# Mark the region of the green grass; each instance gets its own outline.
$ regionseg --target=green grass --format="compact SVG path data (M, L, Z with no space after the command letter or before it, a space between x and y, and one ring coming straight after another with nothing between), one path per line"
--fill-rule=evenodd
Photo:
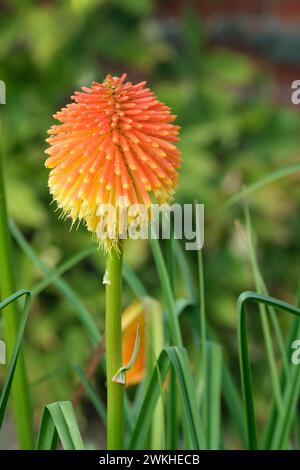
M19 448L49 448L81 449L89 446L86 430L86 401L94 414L93 423L99 423L99 431L94 440L98 444L106 427L104 338L102 330L104 312L99 255L83 230L69 234L67 225L58 223L46 194L46 175L42 155L46 129L51 125L53 112L61 106L69 92L90 79L101 80L109 67L113 73L124 67L132 78L145 75L161 101L171 104L182 130L179 147L184 157L176 201L183 203L197 198L207 206L206 223L207 244L200 253L187 253L178 239L139 245L137 249L128 247L128 263L123 266L124 301L126 305L136 298L151 301L161 316L148 326L147 371L142 383L125 391L125 442L127 447L166 448L244 448L283 449L300 448L299 396L300 390L300 366L291 365L291 342L300 336L300 321L293 306L272 297L296 298L299 251L299 162L293 160L299 149L299 112L289 107L273 105L273 79L255 67L251 58L223 47L208 48L205 29L191 2L176 15L177 30L169 34L153 0L98 2L36 2L29 0L19 9L1 8L1 79L6 81L9 95L5 107L5 142L0 134L0 144L7 153L4 182L1 150L0 161L0 303L2 332L8 348L8 366L3 368L0 408L1 425L15 423ZM235 218L240 220L244 234L244 250L241 254L232 224ZM78 384L83 385L84 395L77 409L67 401ZM91 377L85 365L100 349L99 363ZM97 284L97 294L92 293L91 280ZM245 181L248 187L237 190ZM41 414L40 430L36 427Z
M129 448L138 449L145 447L154 418L157 404L161 399L160 421L169 409L170 391L175 390L176 400L180 405L176 420L178 445L193 449L219 449L222 445L222 427L221 396L224 395L230 417L235 424L242 443L244 432L247 437L246 448L252 449L261 448L281 449L288 448L295 418L295 413L300 387L300 369L290 365L287 378L283 360L282 370L278 372L272 342L268 346L269 325L265 337L266 348L270 347L272 360L268 361L271 372L271 380L275 380L281 403L279 407L275 389L270 417L261 432L264 437L263 441L258 437L255 410L255 396L253 392L252 377L248 347L248 332L246 312L246 303L253 302L266 308L260 312L261 316L275 315L278 309L300 318L300 309L291 305L263 294L252 292L245 292L239 297L237 305L237 316L238 340L243 400L243 408L239 407L240 395L229 370L222 358L222 347L218 342L207 339L213 336L210 325L207 326L207 338L203 336L204 286L202 257L199 258L200 288L200 301L199 306L194 298L175 299L161 249L158 243L153 248L158 272L164 289L166 327L170 326L170 346L161 350L160 355L156 346L156 359L147 385L141 392L137 392L127 403L128 407L136 410L127 422L131 423L127 430L126 439ZM72 406L69 402L58 402L45 407L38 439L38 448L49 449L56 448L59 439L64 449L82 449L83 445ZM4 309L22 296L26 297L16 343L2 392L0 406L1 423L4 418L32 296L31 291L21 290L1 302L0 309ZM194 323L199 325L195 353L201 367L194 369L192 357L183 346L173 346L172 326L176 325L175 332L181 329L179 320L184 311L190 309L196 318L200 310L200 318ZM69 369L74 371L83 385L87 396L105 425L106 419L105 407L93 386L79 365L70 365ZM74 262L92 254L94 250L90 248L70 259L54 271L45 270L46 276L32 292L45 287L51 283L60 286L61 276L67 269L72 268ZM148 298L145 286L126 265L123 274L130 287L139 298ZM28 247L16 226L11 224L12 232L30 257L40 266L40 260ZM46 373L32 384L31 390L48 380L56 380L66 369ZM182 253L181 271L184 278L190 280ZM82 321L82 326L89 337L91 332L90 321ZM259 270L256 258L252 252L252 263L258 280ZM166 426L164 441L171 443L170 429ZM165 382L171 370L175 380L173 384ZM272 422L272 439L264 435L270 426ZM299 325L294 326L294 334L298 331ZM205 345L205 356L203 356L203 341ZM205 368L203 368L203 357L205 357ZM188 289L188 294L192 293L192 289Z
M15 276L17 267L15 266L12 249L11 239L8 224L8 219L4 173L4 168L2 150L3 141L2 130L2 123L0 119L0 293L2 300L13 295L16 290ZM13 375L14 379L12 386L13 406L16 423L16 428L19 442L22 449L32 449L34 444L33 437L33 421L30 396L27 381L27 373L23 354L20 345L18 351L19 360L15 362ZM6 344L8 359L14 359L15 347L19 339L19 326L23 321L20 317L20 311L16 302L9 302L6 306L2 313L4 336Z
M198 253L198 279L194 278L188 258L177 241L169 243L165 257L160 242L154 239L150 243L158 278L161 286L162 304L150 298L148 289L127 263L123 267L123 277L135 297L143 299L153 317L160 311L161 323L154 321L149 326L149 358L146 379L129 395L125 394L125 446L130 449L157 448L217 449L226 447L224 436L224 406L226 407L227 421L234 427L240 447L248 449L289 449L295 447L294 430L298 423L296 410L300 391L300 367L293 366L289 360L288 350L291 343L300 333L300 308L269 296L257 258L250 212L246 205L245 212L245 239L254 281L257 292L242 292L237 301L237 343L241 381L241 386L237 385L227 362L226 354L207 313L205 298L205 264L202 252ZM54 269L46 265L34 251L15 223L10 222L9 226L12 235L27 257L44 272L44 278L29 290L19 290L0 302L0 310L4 310L25 296L25 304L19 306L22 313L0 400L0 426L4 421L15 376L26 323L32 301L51 284L70 302L93 351L103 340L89 312L76 293L63 278L64 274L82 261L95 253L97 247L91 246L76 253ZM37 439L37 449L56 449L59 443L66 449L83 449L84 445L72 404L68 401L58 401L49 405L45 404ZM265 365L268 370L273 393L265 422L258 422L256 414L256 396L252 381L252 365L249 353L249 335L247 307L249 303L257 305L266 353ZM105 428L106 424L106 408L93 383L79 364L70 364L57 370L50 371L35 380L29 388L32 395L39 386L50 380L59 380L62 374L73 372L83 386L86 398L92 403ZM279 310L295 318L288 339L284 336L277 315ZM186 345L181 318L189 318L193 334ZM177 285L179 277L183 281L185 297L177 297ZM100 363L99 369L102 375L105 369ZM254 187L260 188L263 182ZM138 340L135 349L136 354L138 347Z
M57 448L58 438L59 438L64 450L84 450L84 446L79 429L73 407L71 403L67 401L63 402L58 402L47 405L44 410L41 422L37 445L37 450L53 450Z

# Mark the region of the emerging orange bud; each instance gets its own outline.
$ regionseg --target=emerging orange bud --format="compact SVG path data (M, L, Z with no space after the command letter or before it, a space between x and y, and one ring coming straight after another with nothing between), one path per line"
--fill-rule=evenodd
M135 302L124 311L122 315L122 363L125 364L129 363L133 353L136 337L138 324L140 328L140 340L138 353L132 368L126 372L126 385L128 386L137 384L143 380L145 373L146 352L145 337L145 324L146 314L144 306L142 302Z

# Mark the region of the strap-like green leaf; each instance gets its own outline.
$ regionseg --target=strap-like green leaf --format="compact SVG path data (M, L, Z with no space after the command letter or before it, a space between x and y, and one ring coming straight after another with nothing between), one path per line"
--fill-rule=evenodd
M260 316L266 349L270 373L271 382L277 407L279 411L283 406L280 386L280 382L277 371L275 353L272 338L272 334L269 323L269 319L272 321L280 350L283 363L285 366L287 361L283 338L277 316L272 307L267 307L261 303L259 306ZM246 204L244 210L245 214L246 226L246 231L248 246L248 252L252 267L256 291L265 295L269 295L259 268L254 242L253 240L252 225L249 208Z
M80 365L76 364L71 364L64 367L55 370L45 374L40 377L31 383L31 387L35 387L46 382L46 381L54 379L73 370L79 378L81 383L82 384L87 395L102 420L103 423L106 427L106 409L104 404L102 401L100 396L95 389L91 382L86 375L83 369Z
M272 441L274 437L274 430L277 424L279 415L275 400L273 399L270 409L268 417L267 422L264 429L263 444L263 449L270 449ZM286 350L288 351L292 342L295 338L299 338L300 334L300 318L295 316L286 342ZM292 363L289 368L289 372L287 375L284 367L282 370L280 376L280 385L282 390L283 390L290 385L288 384L292 381L291 376L292 369L295 367ZM296 389L295 392L299 397L300 389L300 385L297 391ZM299 300L298 305L299 307Z
M206 341L207 374L206 379L207 397L209 398L207 401L207 443L208 449L217 450L220 448L220 437L221 415L221 390L222 368L222 353L221 346L217 343L210 341Z
M166 267L161 250L159 242L157 239L151 239L150 243L156 266L160 281L165 301L167 313L168 324L170 331L172 343L177 346L182 346L182 339L179 324L178 318L176 314L176 307L170 281Z
M129 444L129 449L138 449L142 448L150 426L154 410L161 392L161 386L164 382L170 366L174 368L179 383L180 395L183 403L184 413L184 417L190 434L192 449L205 449L206 447L204 434L199 414L196 403L194 382L190 370L187 352L184 348L172 347L163 349L158 359L144 397Z
M291 376L288 382L287 382L283 399L283 405L278 417L275 428L273 432L273 437L271 447L271 449L276 450L282 450L285 446L288 439L292 424L295 418L295 412L297 407L297 403L299 398L300 384L300 369L299 365L292 365L292 371Z
M243 190L235 194L222 204L221 207L216 210L215 215L217 215L221 212L244 200L245 196L252 194L258 190L287 176L297 171L300 171L300 163L298 162L286 166L269 173L265 176L244 188Z
M95 346L99 344L101 338L96 324L88 311L81 301L79 297L64 280L54 274L55 270L46 265L38 256L24 237L15 223L11 221L10 224L10 228L11 232L19 246L24 252L34 263L38 267L49 276L53 276L52 282L62 294L73 306L78 318L84 327L93 345Z
M137 276L131 268L124 262L123 265L123 269L122 273L124 278L129 286L132 290L136 297L141 299L148 296L149 295L145 287Z
M56 402L46 406L43 413L37 445L37 450L52 450L57 448L58 438L61 442L62 446L65 450L84 450L84 446L78 426L72 403L68 401L63 401L61 402Z
M0 428L4 418L8 400L13 380L17 362L23 336L29 312L30 305L31 299L31 295L30 291L26 290L20 290L15 293L9 297L0 302L0 310L4 309L8 305L23 296L25 296L25 302L21 319L19 324L17 336L15 345L13 350L8 369L6 377L1 394L0 401Z
M231 372L224 360L223 364L222 385L222 390L224 398L227 404L228 409L233 419L240 437L245 444L246 440L244 425L243 407L241 398ZM180 270L185 284L186 291L190 293L191 305L191 307L194 300L195 306L193 310L193 317L195 326L194 330L200 339L198 308L196 302L196 294L193 286L194 282L194 277L189 264L186 259L186 255L181 248L178 241L174 241L175 252ZM217 339L212 328L207 321L207 336L213 339Z
M82 249L77 253L64 262L57 268L51 271L51 273L45 277L45 278L34 286L31 290L33 298L39 294L50 285L53 281L57 279L81 261L97 251L97 247L95 244L84 249Z
M241 378L246 416L247 439L249 449L256 449L258 446L254 402L251 370L248 347L248 340L245 305L246 301L251 301L258 304L262 304L276 308L296 316L300 318L300 309L287 303L271 297L247 291L242 293L239 297L237 304L238 324L238 336L240 363ZM290 408L285 410L282 406L282 415L285 415L290 412ZM293 402L290 398L286 401ZM281 421L284 422L285 418Z

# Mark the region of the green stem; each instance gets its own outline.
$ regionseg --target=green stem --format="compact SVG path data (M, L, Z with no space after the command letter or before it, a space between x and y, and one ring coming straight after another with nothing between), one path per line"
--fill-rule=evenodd
M12 390L13 406L19 443L21 449L33 449L34 445L32 416L30 402L24 359L21 350L15 372ZM2 152L0 148L0 261L0 278L1 294L2 300L15 292L16 288L13 270L11 242L8 226L8 218L5 193L3 169ZM16 303L14 302L7 307L3 312L4 335L7 348L7 359L10 359L16 340L19 321L19 311ZM0 126L0 143L2 143L2 135Z
M107 260L106 274L107 278L106 293L106 356L107 378L107 450L120 450L124 448L124 385L113 381L113 377L122 366L122 347L121 324L121 300L122 278L122 247L120 252L113 250L109 253Z

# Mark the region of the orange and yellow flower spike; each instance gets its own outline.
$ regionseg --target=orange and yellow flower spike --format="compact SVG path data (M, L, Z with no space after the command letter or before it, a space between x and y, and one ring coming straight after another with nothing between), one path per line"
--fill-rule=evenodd
M174 144L178 139L179 126L172 124L176 117L172 114L170 108L158 100L150 89L145 86L146 82L135 84L126 81L126 73L119 77L107 76L102 84L94 82L90 88L82 87L82 91L75 92L71 99L75 100L53 116L61 123L51 127L47 141L51 146L45 151L48 155L45 165L50 169L49 182L50 192L65 215L70 217L73 222L80 220L84 221L90 231L96 232L98 224L101 220L101 205L111 204L117 208L125 204L142 204L149 208L151 204L150 192L154 194L159 204L171 202L178 179L178 170L181 160L180 153Z

